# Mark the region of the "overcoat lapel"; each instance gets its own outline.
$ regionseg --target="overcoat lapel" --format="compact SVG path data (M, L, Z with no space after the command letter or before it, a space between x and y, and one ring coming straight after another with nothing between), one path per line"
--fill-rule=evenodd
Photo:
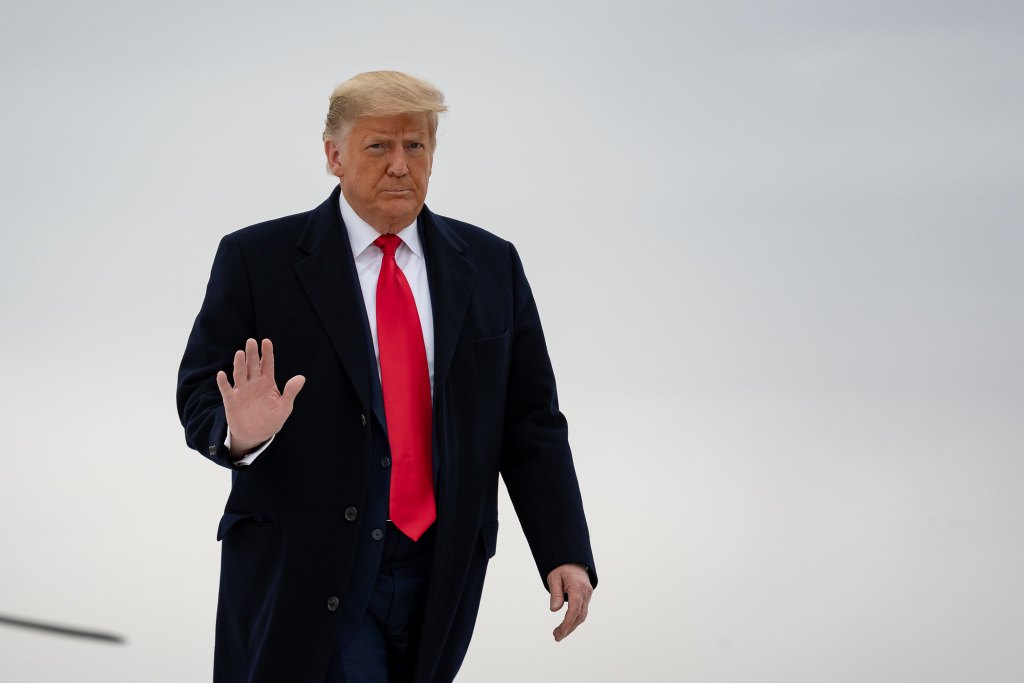
M435 400L443 395L443 389L458 340L474 283L475 268L465 255L466 245L443 220L424 206L420 214L420 232L425 248L434 324L434 388Z
M346 231L341 223L338 199L340 188L336 188L329 198L312 212L298 243L298 247L310 255L295 265L295 271L322 324L339 359L354 386L364 410L370 410L370 376L363 330L363 302L360 291L352 285L355 278L354 265Z

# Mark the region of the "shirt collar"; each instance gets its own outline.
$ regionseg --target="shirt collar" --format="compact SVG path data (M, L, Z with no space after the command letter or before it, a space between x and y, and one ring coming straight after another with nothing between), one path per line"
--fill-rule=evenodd
M354 258L359 257L381 234L362 219L348 203L343 192L339 192L339 206L341 215L348 234L350 244ZM402 242L406 246L417 256L422 258L423 254L415 219L411 224L397 233Z

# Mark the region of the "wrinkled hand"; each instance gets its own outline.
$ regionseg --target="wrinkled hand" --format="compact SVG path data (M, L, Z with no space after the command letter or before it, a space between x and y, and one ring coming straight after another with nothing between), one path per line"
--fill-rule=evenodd
M573 632L587 617L589 604L593 591L586 568L578 564L565 564L557 567L548 574L547 578L550 594L550 608L553 613L559 611L566 602L566 596L568 597L566 613L562 622L553 632L555 640L559 642Z
M255 339L250 338L246 342L244 351L239 349L235 354L233 364L234 388L230 384L224 371L217 372L216 381L224 402L226 416L231 435L231 457L238 459L269 439L278 432L292 412L295 397L304 386L305 378L301 375L294 376L285 384L283 392L279 392L274 376L273 345L269 339L262 339L262 361Z

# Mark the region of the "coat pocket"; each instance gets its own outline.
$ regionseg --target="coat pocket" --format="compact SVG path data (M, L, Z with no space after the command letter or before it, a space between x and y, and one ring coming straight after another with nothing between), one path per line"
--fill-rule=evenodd
M474 342L474 348L477 354L484 355L488 355L501 353L508 349L510 334L507 330L501 334L496 336L477 339Z
M254 526L271 526L273 521L262 515L251 513L244 513L224 512L218 526L217 536L217 540L221 541L236 525L243 524Z

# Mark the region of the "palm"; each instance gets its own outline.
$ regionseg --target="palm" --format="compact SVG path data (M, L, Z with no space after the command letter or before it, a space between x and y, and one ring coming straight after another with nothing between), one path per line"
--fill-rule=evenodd
M248 339L244 350L237 351L234 357L233 370L234 387L229 383L225 371L218 372L217 381L224 402L226 418L231 432L232 453L242 453L266 441L279 431L292 412L295 397L304 385L305 378L300 375L291 378L285 385L283 392L279 391L275 380L273 347L269 338L262 341L262 359L255 339Z

